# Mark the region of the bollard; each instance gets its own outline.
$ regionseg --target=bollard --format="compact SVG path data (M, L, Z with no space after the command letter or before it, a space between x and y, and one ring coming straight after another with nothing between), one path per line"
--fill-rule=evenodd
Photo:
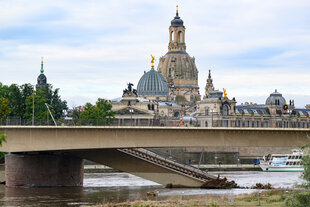
M180 206L184 206L183 205L182 201L184 192L183 191L180 195Z
M258 192L258 206L260 206L260 196L261 192Z
M228 205L233 206L234 206L234 198L233 189L230 194L230 197Z
M206 193L205 201L205 205L208 206L208 195Z

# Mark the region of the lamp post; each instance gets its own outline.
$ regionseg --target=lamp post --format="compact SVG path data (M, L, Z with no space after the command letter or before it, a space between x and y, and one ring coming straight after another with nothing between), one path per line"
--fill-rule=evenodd
M211 127L213 127L213 109L211 109Z
M35 93L35 91L33 87L33 94L32 94L33 103L32 103L32 126L34 126L34 93ZM33 86L34 87L34 86Z

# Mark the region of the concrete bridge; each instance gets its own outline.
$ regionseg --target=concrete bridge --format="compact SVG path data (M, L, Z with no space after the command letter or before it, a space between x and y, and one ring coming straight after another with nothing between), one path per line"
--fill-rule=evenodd
M83 184L83 158L88 159L166 185L192 187L198 187L212 176L192 168L178 164L152 154L146 151L137 150L133 153L132 148L169 147L236 147L243 148L247 147L278 148L289 148L296 147L309 142L310 129L248 128L203 128L181 127L84 127L55 127L7 126L0 126L0 131L6 131L8 141L1 146L0 151L11 152L6 157L6 183L8 187L19 186L70 186Z

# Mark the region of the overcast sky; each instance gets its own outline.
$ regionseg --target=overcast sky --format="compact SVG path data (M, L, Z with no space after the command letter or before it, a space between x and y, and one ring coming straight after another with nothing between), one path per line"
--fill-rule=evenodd
M12 0L8 1L0 0L0 82L7 84L15 83L20 84L27 83L36 84L36 79L40 72L40 58L44 56L44 67L48 82L59 88L62 99L67 100L70 107L84 104L88 102L94 103L98 97L110 99L120 97L128 81L137 84L144 71L150 70L150 53L158 59L168 51L168 29L175 14L175 5L179 4L179 13L186 28L186 36L187 52L196 58L196 64L199 71L200 94L204 94L204 88L209 69L211 69L215 88L219 89L226 88L229 98L236 97L238 104L246 101L260 103L264 103L269 94L276 89L283 94L286 99L295 99L295 105L302 107L310 103L310 0L220 0L184 0L180 1L164 0L149 1L135 0L126 1L116 0L91 0L87 1L77 0L67 1L61 0L29 1Z

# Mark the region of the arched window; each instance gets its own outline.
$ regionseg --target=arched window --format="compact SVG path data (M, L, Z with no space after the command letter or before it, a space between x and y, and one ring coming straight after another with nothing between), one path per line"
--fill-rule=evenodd
M180 30L178 33L178 42L183 42L183 34Z
M229 109L227 105L224 105L223 108L223 115L225 116L229 115Z
M170 41L174 41L174 33L175 32L171 31L170 36Z
M193 102L194 100L194 96L192 95L190 95L190 102Z
M175 118L179 117L179 112L175 112L174 115L174 117L177 117Z
M205 121L205 127L208 127L208 121Z

